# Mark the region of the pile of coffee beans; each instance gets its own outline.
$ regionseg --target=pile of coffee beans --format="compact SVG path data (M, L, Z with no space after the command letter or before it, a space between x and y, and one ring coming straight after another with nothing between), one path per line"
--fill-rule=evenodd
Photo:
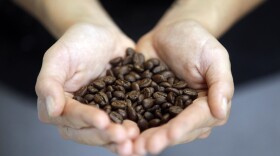
M167 66L158 59L154 58L145 61L145 58L143 54L136 52L129 47L126 51L126 55L124 58L118 57L110 61L112 68L106 71L106 76L95 79L88 85L83 87L74 93L74 99L82 103L99 108L105 111L113 122L118 123L122 123L126 118L137 123L141 131L143 131L149 128L159 126L166 123L177 115L192 103L193 100L197 98L198 94L196 90L189 88L186 82L181 80L174 75L174 73L169 70Z

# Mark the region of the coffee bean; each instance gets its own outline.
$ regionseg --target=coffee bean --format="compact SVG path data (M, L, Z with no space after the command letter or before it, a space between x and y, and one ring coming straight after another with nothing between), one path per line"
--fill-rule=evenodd
M114 90L119 91L126 92L125 88L123 86L117 85L118 86L113 86Z
M149 70L147 70L145 71L141 74L142 79L143 78L151 78L153 76L153 72L152 74Z
M145 59L143 54L139 53L134 53L133 58L133 63L136 65L142 65L144 63Z
M154 98L164 98L164 100L167 96L167 94L162 92L155 92L153 95Z
M150 120L149 123L149 127L156 127L160 125L161 124L161 120L157 118Z
M153 113L149 112L145 112L144 114L144 118L149 121L153 119L154 119L154 117Z
M147 87L151 84L152 80L148 78L144 78L146 79L143 79L139 81L138 82L139 87L142 88Z
M160 118L161 119L163 117L161 111L161 109L157 109L156 111L155 109L155 113L156 117Z
M128 118L133 121L137 121L137 114L135 110L132 106L128 106L127 109L128 114Z
M123 121L123 117L118 113L114 111L112 111L109 115L110 118L113 122L121 124Z
M113 97L112 92L108 91L107 90L106 94L109 100L110 99Z
M140 94L137 100L137 103L140 104L141 104L144 99L145 99L145 95L144 94Z
M170 120L171 117L169 113L167 113L162 116L162 120L165 124L166 123Z
M111 103L111 104L114 109L125 109L127 106L127 102L125 101L119 100L117 100Z
M149 87L145 88L140 92L143 93L146 98L151 97L154 92L154 88L152 87Z
M105 107L103 108L106 113L109 114L110 113L112 109L111 105L105 105L107 106L103 106Z
M154 66L153 62L149 60L150 61L146 61L144 64L144 68L147 70L151 70Z
M122 86L126 89L130 89L131 85L131 83L127 81L118 79L118 80L115 81L115 84L121 86Z
M116 112L120 114L123 118L123 119L127 119L127 114L126 110L122 109L117 109Z
M157 83L168 81L167 80L163 75L157 74L152 76L152 80L156 82Z
M133 75L129 74L127 75L125 75L124 80L131 82L135 82L136 80L136 79Z
M115 58L109 61L109 62L112 66L116 66L120 63L122 62L122 57L118 57L116 58Z
M193 101L191 100L193 99L190 99L186 100L184 104L184 108L188 107Z
M161 81L160 86L165 87L165 88L172 87L172 85L170 83L166 82L162 82Z
M159 74L163 76L167 79L172 78L174 78L175 77L173 73L170 71L164 71Z
M136 64L135 66L134 64L134 70L139 73L143 72L144 71L144 67L140 65Z
M169 84L173 85L174 83L175 78L173 77L169 77L171 78L167 78L169 79L167 80Z
M179 106L179 107L183 108L183 100L181 98L177 97L175 102L175 106Z
M196 99L198 95L198 92L193 89L189 88L187 88L183 90L183 93L190 96L192 99Z
M115 83L113 82L117 79L115 77L111 76L106 76L102 79L106 84L110 84L108 85Z
M90 94L86 94L84 98L86 100L89 102L90 102L94 99L94 95Z
M153 107L154 103L154 99L150 98L146 98L148 99L144 99L142 103L145 109L149 109L149 108Z
M180 95L180 91L179 90L175 88L169 87L170 88L166 88L165 91L168 92L172 92L176 94L176 95Z
M152 59L147 60L152 62L154 66L158 66L160 64L160 60L155 58L150 58Z
M101 95L101 96L106 104L110 101L109 100L107 96L104 92L100 92L97 94Z
M126 52L126 56L133 56L135 52L134 49L130 48L127 48Z
M181 107L177 106L173 106L169 108L169 112L173 115L175 115L175 116L182 112L183 110Z
M143 106L141 105L139 105L135 107L136 112L138 112L139 113L142 109L143 111Z
M113 90L115 89L111 86L107 86L106 91L111 92L115 91Z
M133 76L135 76L133 77L137 80L141 79L141 76L135 72L130 72L129 74Z
M100 80L94 80L92 83L92 85L98 89L103 89L106 85L104 81Z
M149 128L149 123L147 122L148 121L143 118L142 118L138 120L137 124L141 131L143 131Z
M125 97L125 93L122 91L114 91L113 94L113 96L118 98L119 99L124 99Z
M125 57L123 60L123 63L121 64L126 65L132 63L132 60L133 56L127 56L129 57Z
M127 94L128 98L132 101L136 101L138 98L140 94L140 92L138 91L132 90L134 91L132 91L128 93Z
M74 96L74 98L72 98L80 102L81 103L86 103L85 99L80 96Z
M97 104L93 101L92 101L87 105L92 106L96 108L100 108L98 104Z
M167 96L167 101L171 103L174 103L175 101L175 93L173 92L169 92Z
M161 107L161 108L165 110L170 108L168 107L171 107L172 105L172 104L168 102L166 102L162 104Z
M183 81L179 81L179 82L173 84L173 87L178 89L182 89L186 87L187 87L187 83Z
M106 103L103 98L100 94L95 94L94 97L94 101L101 106L105 106L106 104Z
M189 99L190 99L190 96L188 95L181 95L176 98L178 98L182 99L183 103L184 102Z
M106 72L106 76L110 76L114 77L114 74L112 70L110 69L109 68Z
M137 82L134 82L131 84L132 90L139 91L140 89L140 88Z
M85 86L83 87L77 91L76 91L74 95L76 96L80 96L80 97L84 96L87 92L87 86Z
M166 70L167 70L165 66L164 65L160 65L156 67L151 71L155 74L165 71Z
M98 91L99 90L94 87L90 85L90 86L87 87L88 92L92 94L94 94L98 92Z
M155 105L151 108L147 109L147 111L152 112L153 112L161 107L159 105Z
M159 105L163 103L167 102L166 99L167 98L156 98L155 100L155 104Z

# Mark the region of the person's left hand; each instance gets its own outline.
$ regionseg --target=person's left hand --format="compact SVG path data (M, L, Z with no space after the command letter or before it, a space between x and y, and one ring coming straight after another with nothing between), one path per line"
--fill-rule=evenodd
M149 129L143 132L136 140L134 144L135 153L142 155L148 153L157 154L167 147L178 144L186 143L198 138L204 138L208 137L213 127L225 124L228 118L234 89L228 54L225 48L209 33L198 23L194 21L183 21L168 25L162 28L150 32L141 38L136 46L136 50L144 53L147 58L157 57L164 61L176 74L187 82L190 87L200 90L198 98L180 114L166 124L159 127Z

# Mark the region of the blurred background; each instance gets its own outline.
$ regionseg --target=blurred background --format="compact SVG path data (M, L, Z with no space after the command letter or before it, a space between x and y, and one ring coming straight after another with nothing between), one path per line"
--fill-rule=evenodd
M246 156L250 155L261 156L265 155L270 156L280 155L280 88L280 13L278 1L268 1L240 21L219 40L229 50L232 66L232 70L236 86L236 90L232 105L232 113L228 123L224 126L214 129L211 136L205 140L200 140L187 144L169 148L159 155L165 156L170 155L184 155L237 156ZM0 1L0 16L1 20L0 29L0 113L0 156L15 156L19 155L28 156L47 156L51 155L56 156L64 155L73 156L79 155L83 156L92 155L114 155L100 148L81 145L61 139L55 127L42 124L37 120L36 103L36 95L34 91L35 82L41 66L43 54L56 40L32 17L9 1ZM132 38L136 41L143 34L151 29L173 1L169 0L138 1L122 0L100 0L118 25Z

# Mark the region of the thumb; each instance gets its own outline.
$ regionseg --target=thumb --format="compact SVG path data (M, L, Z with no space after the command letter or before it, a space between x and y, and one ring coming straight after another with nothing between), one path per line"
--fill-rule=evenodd
M135 47L135 49L137 52L141 52L145 57L146 59L153 58L158 58L158 56L157 56L154 48L152 42L152 35L148 33L149 34L147 34L140 38Z
M225 119L227 116L229 108L229 104L233 96L234 88L233 80L231 72L229 60L227 54L226 58L224 57L220 57L219 60L215 60L215 63L212 63L208 69L206 73L206 81L209 88L208 93L208 102L213 116L219 119Z
M62 56L63 50L59 48L60 55L56 57L56 53L54 53L54 49L58 50L55 46L51 48L46 53L44 57L42 66L41 70L37 79L35 90L38 97L46 106L48 115L51 117L56 117L61 115L63 111L65 104L65 99L64 88L63 86L65 82L66 78L66 71L67 67L65 68L65 62L67 62L67 60L63 60L59 57Z

